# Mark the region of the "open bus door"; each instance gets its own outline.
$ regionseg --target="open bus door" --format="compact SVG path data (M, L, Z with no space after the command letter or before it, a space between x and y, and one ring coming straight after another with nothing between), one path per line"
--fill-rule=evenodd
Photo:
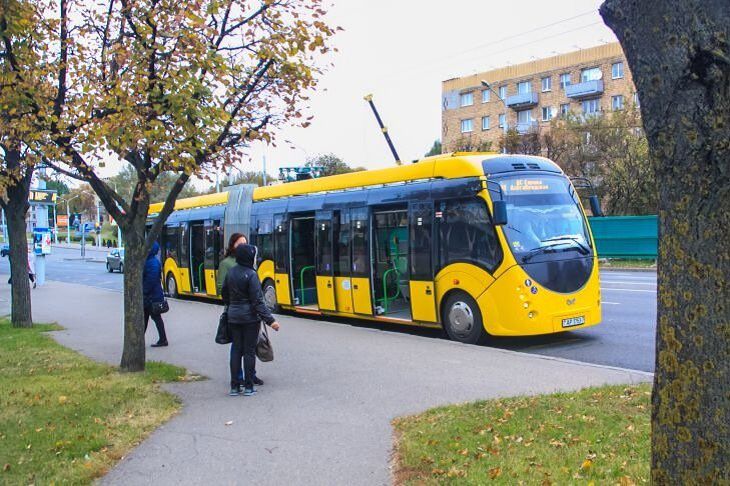
M318 300L320 309L325 310L336 310L334 282L334 264L333 259L334 251L333 230L332 225L333 215L333 211L318 211L315 216L316 282Z

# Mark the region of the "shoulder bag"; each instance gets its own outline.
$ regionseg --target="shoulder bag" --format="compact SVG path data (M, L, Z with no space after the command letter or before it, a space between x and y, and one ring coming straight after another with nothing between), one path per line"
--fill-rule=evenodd
M232 342L232 340L228 322L227 311L227 306L219 317L219 321L217 330L215 338L215 342L222 345L228 344Z
M159 315L165 313L169 311L169 305L167 300L163 299L162 301L158 302L152 302L150 310L151 314Z
M266 324L263 324L259 332L257 345L256 348L256 355L261 362L268 362L273 361L274 357L273 348L271 342L269 338Z

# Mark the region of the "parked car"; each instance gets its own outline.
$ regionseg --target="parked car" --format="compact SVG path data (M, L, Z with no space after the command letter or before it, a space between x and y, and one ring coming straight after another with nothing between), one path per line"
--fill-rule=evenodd
M107 271L111 273L116 270L123 274L124 268L124 248L120 249L114 249L107 255L106 260L106 267Z

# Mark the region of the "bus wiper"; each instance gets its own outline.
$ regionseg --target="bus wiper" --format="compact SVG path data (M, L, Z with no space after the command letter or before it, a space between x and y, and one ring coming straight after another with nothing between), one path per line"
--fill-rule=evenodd
M540 253L547 252L547 250L553 247L559 246L564 243L552 243L554 244L545 245L531 249L527 254L522 257L522 262L526 262L533 258L536 255Z
M541 242L549 242L563 240L570 240L574 242L580 249L581 254L586 255L590 253L590 249L582 243L576 238L568 236L561 236L557 237L549 238L545 240L541 240Z

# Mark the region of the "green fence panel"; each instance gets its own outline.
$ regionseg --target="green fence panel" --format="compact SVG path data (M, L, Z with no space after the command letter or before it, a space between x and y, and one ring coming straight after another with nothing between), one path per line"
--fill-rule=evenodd
M589 217L589 222L596 244L599 257L608 258L633 258L656 259L658 252L658 219L656 215L647 216L621 216Z

